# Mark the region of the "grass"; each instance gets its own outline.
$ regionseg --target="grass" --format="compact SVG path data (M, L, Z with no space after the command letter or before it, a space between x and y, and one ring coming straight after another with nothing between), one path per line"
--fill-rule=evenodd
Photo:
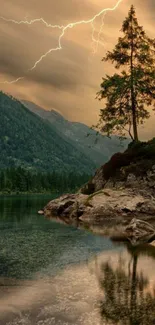
M89 206L90 204L91 199L96 196L103 193L104 195L109 196L110 196L107 192L103 190L99 190L99 191L92 193L94 194L88 195L90 196L86 199L85 204L85 206Z

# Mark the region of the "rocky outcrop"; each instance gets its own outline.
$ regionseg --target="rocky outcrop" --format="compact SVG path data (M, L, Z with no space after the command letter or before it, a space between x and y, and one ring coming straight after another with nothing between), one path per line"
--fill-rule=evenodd
M91 194L104 188L126 189L127 188L137 189L139 191L144 190L149 192L149 194L154 195L155 189L155 138L151 141L146 143L130 144L128 149L123 153L117 153L113 155L109 162L100 167L96 172L94 177L85 185L81 189L81 193L86 194Z
M154 229L151 230L147 227L145 222L149 222L151 225L155 225L155 138L152 142L146 143L140 143L132 145L123 153L115 154L110 161L98 169L94 177L77 193L64 195L59 198L48 203L46 207L41 212L48 218L57 218L67 223L78 225L85 226L94 231L98 231L104 234L107 234L113 237L120 237L128 238L132 244L137 243L141 239L145 241L151 240L154 235ZM141 225L137 221L130 223L133 218L140 220L145 223L145 232Z
M48 218L59 218L63 220L67 221L67 220L71 222L73 219L73 221L79 219L82 214L83 214L85 201L86 200L86 196L82 194L67 194L69 195L64 195L57 199L50 201L47 205L43 210L44 215Z
M117 236L116 232L123 233L124 229L130 222L134 217L141 220L149 222L155 224L155 200L152 198L148 200L148 193L146 193L146 196L140 194L136 194L133 190L129 189L124 190L106 189L95 193L91 195L84 195L80 193L75 194L71 194L65 195L59 198L48 203L46 207L42 210L46 218L57 218L69 224L79 225L90 228L91 230L109 234L112 236Z

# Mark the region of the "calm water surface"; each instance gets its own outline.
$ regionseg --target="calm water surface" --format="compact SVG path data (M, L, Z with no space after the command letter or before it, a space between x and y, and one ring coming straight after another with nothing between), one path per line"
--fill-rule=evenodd
M47 220L42 216L37 216L37 211L43 207L51 198L51 196L19 196L17 197L0 197L0 325L87 325L91 324L96 325L112 324L131 325L155 324L155 247L151 245L139 247L133 250L128 246L115 244L106 238L90 234L89 232Z

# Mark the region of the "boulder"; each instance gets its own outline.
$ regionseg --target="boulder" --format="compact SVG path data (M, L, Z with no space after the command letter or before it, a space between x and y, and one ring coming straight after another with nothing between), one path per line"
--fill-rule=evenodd
M43 215L44 213L44 211L43 210L39 210L38 213L39 215Z
M124 236L129 240L133 247L134 246L135 246L146 243L150 243L155 240L155 228L147 222L145 222L145 221L133 218L130 223L126 228L124 232Z
M86 198L86 196L79 193L77 194L67 194L60 197L56 199L51 201L44 207L43 211L44 215L48 218L64 218L70 220L78 218L83 212L83 208L82 207L84 202Z

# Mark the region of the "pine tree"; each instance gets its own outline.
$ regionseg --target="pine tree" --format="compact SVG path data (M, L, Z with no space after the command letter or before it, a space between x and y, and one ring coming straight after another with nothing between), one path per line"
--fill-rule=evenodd
M132 5L128 15L123 24L121 31L124 35L118 39L118 42L113 51L109 51L102 61L109 61L115 64L115 68L120 69L123 65L124 69L120 74L115 73L113 76L105 76L101 85L101 89L97 94L97 98L100 100L104 98L106 99L105 108L101 110L99 127L110 136L113 133L118 133L124 137L127 130L133 140L138 141L138 133L137 126L144 123L144 120L149 118L150 114L147 109L152 105L155 105L155 40L149 38L141 26L139 26L134 7Z

